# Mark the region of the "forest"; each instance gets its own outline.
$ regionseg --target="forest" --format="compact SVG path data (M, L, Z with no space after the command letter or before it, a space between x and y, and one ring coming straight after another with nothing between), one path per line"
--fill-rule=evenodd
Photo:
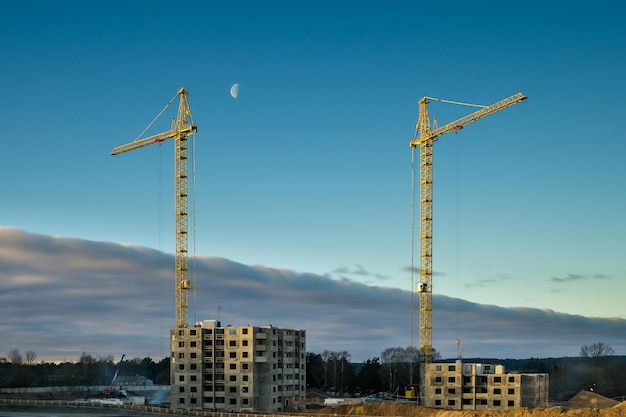
M384 350L379 357L375 357L364 362L353 363L348 351L313 353L306 353L306 378L307 388L316 389L339 396L364 396L382 393L403 393L405 388L419 381L419 351L415 348L392 347ZM148 357L129 359L120 364L115 362L113 356L97 357L84 353L77 360L58 363L38 362L35 351L29 351L23 355L16 349L12 349L6 358L0 358L0 388L58 386L109 385L119 364L119 376L144 376L159 385L168 385L170 376L170 361L167 357L157 362ZM480 358L463 358L463 362L503 364L506 372L527 373L549 373L550 401L566 401L582 390L593 390L603 396L620 400L626 396L626 356L616 356L610 346L601 342L581 347L579 357L512 359ZM435 361L452 362L457 359L443 360L435 349L432 355Z

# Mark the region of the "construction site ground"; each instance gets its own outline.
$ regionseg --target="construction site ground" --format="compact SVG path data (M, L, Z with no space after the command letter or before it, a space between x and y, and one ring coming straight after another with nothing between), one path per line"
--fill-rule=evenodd
M610 407L597 409L588 407L572 408L556 407L528 409L523 407L509 410L449 410L429 408L398 402L381 402L370 402L360 405L343 405L311 408L303 411L272 414L272 417L289 416L330 417L352 417L356 416L371 417L555 417L626 417L626 400ZM31 416L66 415L50 406L54 402L55 406L70 405L72 401L13 399L0 399L0 417L17 415L17 411L29 413ZM250 417L268 415L261 413L248 414L244 413L213 413L207 410L187 412L183 410L163 409L158 409L154 407L134 406L127 408L121 413L111 406L110 411L117 416L136 415L129 413L133 410L156 413L219 417L232 416ZM28 410L18 406L18 403L39 404L38 412L33 413L32 409ZM83 415L92 415L91 411L86 413L86 409L82 407ZM77 404L70 406L77 412Z
M363 416L398 417L551 417L555 416L568 417L626 417L626 401L611 407L602 409L584 408L567 409L559 407L529 409L523 408L508 410L486 410L482 411L468 410L449 410L426 408L409 404L393 402L373 402L362 405L347 405L321 408L316 414L321 415L329 415L334 417Z

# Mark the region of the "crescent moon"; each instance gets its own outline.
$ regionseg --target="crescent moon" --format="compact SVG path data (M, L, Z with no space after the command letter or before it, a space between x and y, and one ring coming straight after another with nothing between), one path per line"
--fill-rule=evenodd
M230 94L235 100L238 96L239 84L237 83L236 83L232 85L230 89Z

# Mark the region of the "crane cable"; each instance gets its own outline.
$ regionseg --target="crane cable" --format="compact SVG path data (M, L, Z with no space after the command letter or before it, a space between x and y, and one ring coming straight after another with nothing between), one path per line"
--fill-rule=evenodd
M460 189L461 177L460 173L461 147L458 133L456 136L455 151L455 232L456 236L455 243L455 288L456 292L455 297L455 320L457 347L459 357L456 359L460 359L460 346L459 323L459 311L458 307L459 303L459 292L461 253L461 196Z
M485 108L489 106L484 105L454 101L445 99L441 99L433 97L425 97L429 100L439 101L439 102L451 104L460 105L472 107Z
M133 141L134 142L140 139L144 134L169 107L175 100L178 97L179 93L177 93L167 104L157 115L148 125Z
M415 317L415 262L414 257L415 259L415 148L412 146L411 165L411 243L411 265L410 269L411 281L411 314L410 323L411 327L410 332L410 345L413 351L414 345ZM412 371L410 378L412 384L413 373ZM413 355L411 355L411 366Z
M158 298L159 306L163 306L163 276L161 273L161 269L163 265L162 230L162 206L163 202L162 189L162 148L159 144L158 148L157 167L157 195L158 203L157 201L158 231L158 260L157 264L158 282L158 292L159 290ZM164 317L163 310L159 308L159 313L160 357L163 357L164 348L163 344L165 339L163 336L164 330Z
M194 326L197 322L196 288L197 277L196 256L196 181L196 136L195 132L192 136L192 214L193 218L192 221L193 235L192 252L193 288L193 310Z
M415 263L415 235L416 231L415 222L416 215L415 208L416 195L415 188L415 180L416 176L415 167L415 151L416 147L411 147L411 229L411 264L410 268L411 280L411 294L410 343L411 349L413 352L415 345L415 317L416 313L415 304L415 274L416 270ZM413 360L414 356L412 352L409 358L410 362L410 384L413 385ZM418 113L418 121L415 126L413 140L416 140L420 136L419 132L420 126ZM419 356L421 353L421 345L417 352Z

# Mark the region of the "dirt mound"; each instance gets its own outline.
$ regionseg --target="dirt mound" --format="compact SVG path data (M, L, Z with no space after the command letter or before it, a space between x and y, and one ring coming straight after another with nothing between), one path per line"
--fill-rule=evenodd
M372 416L389 417L557 417L626 417L626 402L622 402L613 407L596 410L591 408L569 409L554 407L543 409L539 408L535 409L520 408L511 410L487 410L483 411L467 410L447 410L426 408L409 404L386 402L373 402L362 405L327 407L319 410L318 416L326 415L334 417Z

